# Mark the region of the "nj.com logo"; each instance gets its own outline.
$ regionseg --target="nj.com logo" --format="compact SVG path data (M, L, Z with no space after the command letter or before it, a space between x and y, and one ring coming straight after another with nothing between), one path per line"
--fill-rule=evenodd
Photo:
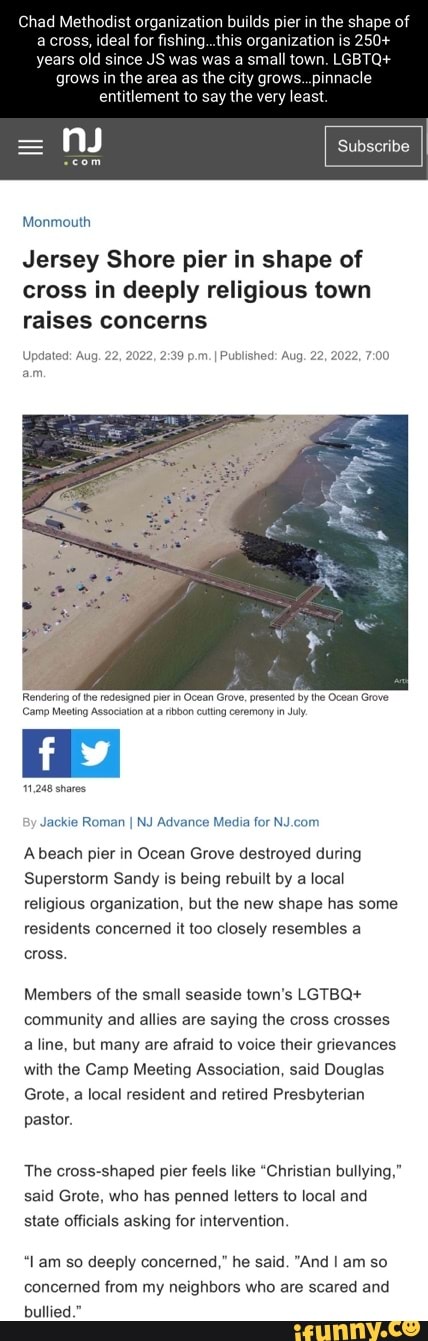
M296 1341L376 1341L380 1338L416 1338L421 1330L421 1321L399 1321L381 1322L376 1322L320 1323L294 1324L294 1330Z
M64 127L62 141L65 167L82 168L99 168L101 164L102 130L99 126L95 127L93 134L93 143L89 144L88 139L92 139L92 132L89 136L87 132L82 126Z

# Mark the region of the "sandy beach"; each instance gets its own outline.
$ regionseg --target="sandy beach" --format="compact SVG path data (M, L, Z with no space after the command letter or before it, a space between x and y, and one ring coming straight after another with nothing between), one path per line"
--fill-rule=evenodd
M123 466L93 480L55 493L47 504L30 514L33 520L44 524L50 516L62 521L66 529L144 553L203 570L239 546L239 539L231 529L235 512L250 497L279 478L310 439L333 421L331 416L270 416L237 421L224 427L210 426L199 435L165 449L165 453ZM32 606L23 610L23 683L25 689L78 689L96 684L97 677L139 633L182 596L187 587L182 578L126 564L61 541L61 530L46 537L24 531L23 600ZM79 511L75 504L81 502L88 511Z

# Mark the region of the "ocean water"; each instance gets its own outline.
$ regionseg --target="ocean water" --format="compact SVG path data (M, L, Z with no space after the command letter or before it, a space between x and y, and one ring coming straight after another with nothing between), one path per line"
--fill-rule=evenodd
M407 419L403 416L369 416L341 419L300 454L282 478L240 510L235 519L239 528L262 532L280 540L293 540L316 549L320 575L326 589L319 601L341 610L343 619L336 625L302 614L282 630L272 631L273 607L218 591L192 586L184 598L129 648L97 683L97 688L136 689L293 689L401 690L407 687ZM239 553L217 563L216 570L295 597L304 590L303 585L272 569L253 564Z

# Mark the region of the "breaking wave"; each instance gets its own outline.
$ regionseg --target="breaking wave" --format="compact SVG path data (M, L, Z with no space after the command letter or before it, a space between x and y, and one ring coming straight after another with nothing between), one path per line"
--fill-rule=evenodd
M368 634L372 632L379 625L379 621L376 616L370 616L367 620L357 619L354 620L355 625L360 631Z

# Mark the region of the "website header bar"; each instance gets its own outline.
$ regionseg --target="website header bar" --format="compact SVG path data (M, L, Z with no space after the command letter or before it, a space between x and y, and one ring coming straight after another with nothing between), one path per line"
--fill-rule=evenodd
M426 178L426 118L383 118L377 122L312 119L264 119L186 120L103 119L41 118L3 120L3 157L0 177L13 180L66 180L73 178L116 180L333 180L363 178L405 180Z

